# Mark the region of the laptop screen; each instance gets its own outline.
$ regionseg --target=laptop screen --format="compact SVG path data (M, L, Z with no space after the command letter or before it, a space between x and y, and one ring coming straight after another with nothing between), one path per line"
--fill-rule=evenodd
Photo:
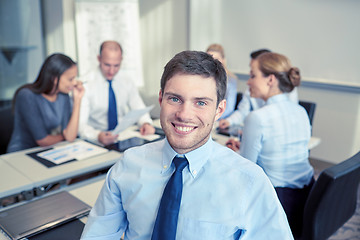
M69 193L64 191L29 202L18 206L0 211L0 227L2 231L12 239L18 239L31 236L71 220L88 214L91 209L91 207Z

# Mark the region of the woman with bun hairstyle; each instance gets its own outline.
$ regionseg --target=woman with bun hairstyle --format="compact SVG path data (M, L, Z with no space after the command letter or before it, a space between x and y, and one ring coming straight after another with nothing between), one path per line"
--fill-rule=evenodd
M298 68L292 67L288 58L281 54L268 52L262 54L251 63L250 77L247 83L250 89L250 96L256 98L261 98L267 103L261 108L253 111L246 117L240 147L240 154L244 157L254 162L263 168L273 185L287 215L293 234L297 234L302 225L302 216L305 202L314 180L313 179L313 169L308 160L308 145L311 135L311 129L308 116L305 109L301 106L289 100L285 93L291 92L295 87L300 85L300 72Z
M77 72L77 67L75 62L67 56L57 53L48 57L43 64L35 82L21 86L15 93L13 101L14 115L14 128L7 152L13 152L37 146L48 146L65 140L72 141L77 137L80 106L81 100L84 93L84 89L81 83L76 80ZM72 102L69 95L72 91Z

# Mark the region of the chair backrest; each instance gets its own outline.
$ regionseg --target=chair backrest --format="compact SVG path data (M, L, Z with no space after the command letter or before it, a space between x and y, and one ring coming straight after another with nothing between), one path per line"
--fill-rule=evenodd
M313 102L309 102L300 100L299 103L299 105L303 106L307 112L309 117L310 123L311 127L312 125L312 124L315 112L316 107L316 103Z
M310 193L305 206L304 212L303 225L301 237L296 239L317 240L324 240L331 236L335 232L353 215L356 209L357 201L357 192L359 187L360 175L360 152L349 159L329 168L328 168L321 172Z
M237 92L236 102L235 109L237 109L237 107L242 98L242 94L243 95L241 92Z
M8 144L10 140L14 125L14 119L11 106L9 105L10 106L1 107L0 110L0 154L2 154L6 153L6 151Z

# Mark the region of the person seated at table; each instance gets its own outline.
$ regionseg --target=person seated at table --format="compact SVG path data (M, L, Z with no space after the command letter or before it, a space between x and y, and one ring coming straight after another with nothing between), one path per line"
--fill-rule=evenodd
M121 45L115 41L104 41L100 47L100 54L98 57L99 67L82 76L80 80L84 81L84 86L86 90L81 106L80 121L80 130L79 128L80 137L92 141L98 141L104 145L108 145L117 141L118 135L111 132L121 120L121 119L129 110L144 109L145 105L135 85L123 72L119 71L123 57L123 51ZM155 133L155 129L152 125L152 121L149 114L146 114L139 119L138 123L141 135L146 135Z
M250 97L250 92L248 87L243 94L242 98L237 107L236 110L231 113L231 115L219 121L219 129L225 129L231 126L237 125L244 126L244 121L247 115L252 111L260 108L266 104L261 98L256 98ZM270 50L266 49L260 49L250 53L250 66L252 61L262 54L262 53L271 52ZM292 102L298 103L298 97L297 86L291 92L285 93L289 98Z
M69 57L59 53L48 56L43 64L35 82L21 86L15 93L13 100L14 118L14 128L8 148L6 152L12 152L38 146L45 146L52 145L61 141L73 141L77 136L81 100L84 94L84 89L81 82L76 80L77 72L77 67L75 62ZM69 94L72 91L72 104Z
M90 213L83 231L81 239L120 239L124 233L124 239L153 240L202 239L236 240L241 239L277 239L288 240L293 239L285 214L270 182L260 167L212 140L211 135L214 122L223 114L226 106L226 73L221 63L205 52L185 51L176 55L166 64L161 80L161 88L159 92L160 114L160 121L166 136L163 140L132 148L124 152L123 157L109 170L103 187L95 204Z
M290 226L293 232L297 232L301 230L304 205L314 180L313 175L314 171L308 160L308 145L311 135L311 129L308 116L305 109L298 104L291 101L285 94L300 84L300 72L298 68L292 67L288 58L283 55L276 53L263 53L251 63L250 77L247 83L250 89L251 97L264 99L265 105L261 108L253 111L246 117L242 136L241 143L230 140L227 144L231 148L236 151L240 150L240 155L256 163L263 168L272 183L283 206L288 218Z
M224 47L219 44L212 44L207 48L206 52L213 56L216 59L220 61L223 65L226 71L227 75L227 88L225 97L226 101L226 108L224 114L219 118L221 119L229 117L232 114L236 107L237 89L237 77L230 71L228 69L226 65L226 61Z

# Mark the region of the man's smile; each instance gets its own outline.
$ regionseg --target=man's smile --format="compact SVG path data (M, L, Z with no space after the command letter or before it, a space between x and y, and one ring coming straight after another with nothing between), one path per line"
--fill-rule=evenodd
M193 126L191 126L181 125L173 123L172 124L174 127L177 133L184 134L190 133L191 132L195 129L197 128Z

